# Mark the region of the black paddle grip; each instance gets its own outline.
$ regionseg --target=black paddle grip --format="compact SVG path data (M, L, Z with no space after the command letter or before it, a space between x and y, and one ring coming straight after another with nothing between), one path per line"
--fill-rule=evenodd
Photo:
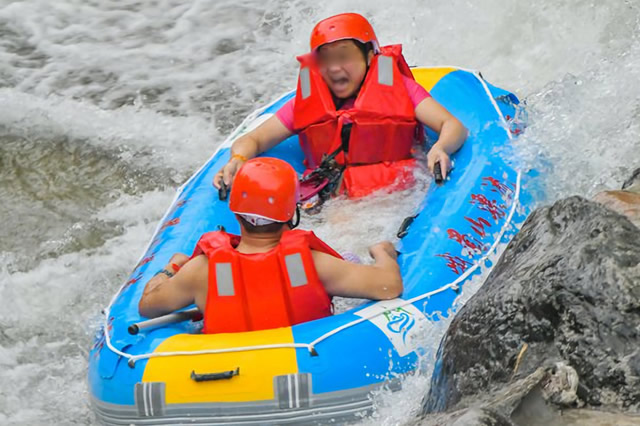
M223 177L220 181L220 187L218 191L218 196L220 201L224 201L227 200L230 187L225 183Z
M436 184L441 184L444 180L440 163L438 161L434 166L434 176Z

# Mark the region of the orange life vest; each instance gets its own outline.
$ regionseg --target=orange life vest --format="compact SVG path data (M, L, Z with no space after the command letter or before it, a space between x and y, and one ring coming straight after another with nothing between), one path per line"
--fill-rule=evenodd
M323 79L312 54L297 57L301 65L294 107L294 129L298 133L301 146L305 154L308 168L317 168L324 155L335 152L342 145L341 134L344 123L352 123L347 153L341 151L335 158L338 163L346 166L343 185L349 195L353 197L363 196L379 188L404 180L406 187L413 183L413 175L410 169L415 162L411 154L414 143L423 137L422 127L416 119L414 106L403 82L403 76L414 78L404 58L400 44L382 47L381 53L373 57L366 77L352 108L337 111L331 93Z
M240 332L284 327L325 317L332 314L331 299L319 279L313 260L311 250L317 250L341 259L340 255L309 231L293 230L284 232L278 246L266 253L252 254L243 254L234 249L240 243L240 237L220 231L205 233L197 244L193 256L203 254L208 257L208 291L204 319L203 333L221 333Z

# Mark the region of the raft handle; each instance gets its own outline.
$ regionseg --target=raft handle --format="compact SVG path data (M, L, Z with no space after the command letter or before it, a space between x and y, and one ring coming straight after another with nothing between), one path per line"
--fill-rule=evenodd
M220 179L220 187L218 191L218 196L220 201L224 201L227 199L229 190L230 190L230 186L226 186L228 185L224 182L224 179Z
M407 235L409 226L410 226L418 215L417 214L415 215L406 217L403 221L396 235L400 239Z
M234 376L239 375L239 366L235 370L231 370L217 373L212 373L198 374L193 369L190 375L191 379L197 382L210 381L226 379L230 379Z
M439 184L443 183L444 179L442 173L441 165L438 161L434 166L434 174L435 184Z
M188 310L171 313L166 315L132 324L128 328L129 334L136 335L141 331L145 329L158 327L166 325L190 320L195 322L204 319L202 314L196 307Z

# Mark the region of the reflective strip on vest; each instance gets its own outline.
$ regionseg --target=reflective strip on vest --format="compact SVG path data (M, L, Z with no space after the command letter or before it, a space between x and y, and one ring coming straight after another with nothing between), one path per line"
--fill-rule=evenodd
M215 267L216 277L217 291L219 296L235 296L231 264L232 263L216 263Z
M393 57L380 55L378 59L378 83L382 85L393 86Z
M308 281L300 252L295 254L285 255L285 262L287 270L290 283L292 287L297 287L306 285Z
M301 93L302 99L308 98L311 94L310 71L308 67L305 67L300 70L300 76L299 74L301 89Z

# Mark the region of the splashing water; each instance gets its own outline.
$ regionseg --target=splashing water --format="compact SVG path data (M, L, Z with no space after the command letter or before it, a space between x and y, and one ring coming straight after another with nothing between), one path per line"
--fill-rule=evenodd
M318 19L344 11L356 11L369 16L382 43L401 42L411 65L455 65L480 70L490 82L514 92L528 104L529 129L517 142L527 166L542 172L535 184L545 189L547 202L572 193L589 196L602 189L616 188L640 160L640 5L632 0L596 2L543 0L527 4L494 0L437 2L398 0L392 9L382 0L326 1L319 5L296 0L207 1L163 0L153 2L60 0L0 1L0 359L0 424L92 424L86 385L86 356L99 312L130 271L174 195L174 189L208 158L225 135L249 112L294 86L297 68L294 56L305 51L310 30ZM383 196L348 207L335 199L318 218L305 218L305 225L316 227L319 235L340 249L353 251L366 259L366 246L381 239L390 239L403 217L411 213L421 197ZM364 424L399 424L415 413L428 386L428 374L407 378L402 392L392 395L382 391L373 396L379 411ZM435 350L448 324L448 320L436 322L426 339ZM467 299L481 284L481 277L464 288ZM423 370L429 373L435 353L426 353ZM345 302L344 310L358 301Z

